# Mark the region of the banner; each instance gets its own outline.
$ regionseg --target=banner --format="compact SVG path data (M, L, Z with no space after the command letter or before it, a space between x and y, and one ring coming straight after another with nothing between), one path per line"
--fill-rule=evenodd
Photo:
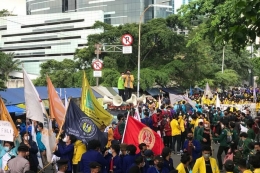
M6 121L0 121L0 140L3 141L9 141L13 142L14 136L14 131L12 126L10 122Z
M41 104L39 104L43 101L40 98L38 93L36 89L25 70L23 68L24 80L24 92L25 98L26 112L26 116L29 120L30 119L44 123L42 122L45 120L43 120Z
M227 109L228 107L232 107L230 108L234 107L238 110L242 111L245 110L246 107L250 110L251 114L251 115L253 118L257 116L256 107L256 103L250 103L246 104L220 104L220 109L223 111Z
M47 117L47 112L46 112L44 104L42 102L42 111L44 120L43 125L42 136L41 140L44 145L45 145L46 149L47 161L49 162L53 161L52 160L53 153L52 150L55 146L56 139L52 129L52 123L48 116Z
M196 104L196 103L186 96L181 95L169 94L171 104L173 104L180 101L185 101L191 105L195 110L196 106L195 108Z
M34 125L34 121L32 124L32 128L31 132L32 140L36 142L38 148L38 143L37 142L35 129ZM39 149L37 153L37 157L39 164L38 166L41 170L43 168L43 164L42 160Z
M148 127L131 116L128 116L125 128L125 131L123 136L122 143L131 144L135 145L137 149L137 152L139 152L139 144L144 143L147 145L147 149L149 149L153 151L155 155L160 155L164 146L163 142L160 136L154 131Z
M90 117L93 122L97 125L99 129L105 129L106 126L109 126L113 118L113 116L103 108L103 107L97 100L93 93L92 89L89 84L88 80L87 80L85 72L83 70L82 89L81 99L81 103L80 107L83 112Z
M91 140L96 139L100 141L102 146L100 147L105 147L107 143L108 139L107 138L107 133L101 132L91 119L90 117L89 117L71 100L69 104L65 118L65 122L63 126L63 128L66 133L66 134L70 134L74 135L78 138L76 139L82 140L83 143L87 143Z
M47 80L46 78L48 91L49 101L49 110L51 118L55 118L56 121L59 127L61 127L64 121L64 118L66 111L65 107L55 89L49 77L47 75Z
M13 120L10 115L4 103L4 102L0 96L0 120L10 122L11 125L14 133L17 138L18 134L18 131L13 121ZM13 133L12 136L13 138Z

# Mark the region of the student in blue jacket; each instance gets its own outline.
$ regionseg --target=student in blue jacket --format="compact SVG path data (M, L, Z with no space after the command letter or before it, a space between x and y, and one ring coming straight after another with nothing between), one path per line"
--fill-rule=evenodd
M135 162L136 155L135 155L137 148L133 145L128 145L126 148L127 153L128 153L123 159L123 165L122 170L123 168L123 173L127 173L127 172L129 169Z
M107 173L107 169L106 169L108 164L105 158L104 157L107 153L106 151L104 155L102 155L100 151L101 145L100 141L94 139L89 141L87 147L87 152L84 153L81 158L80 164L81 172L86 173L90 173L90 168L89 164L92 162L96 162L100 164L102 166L101 169L100 173Z
M169 172L173 170L175 170L173 164L173 159L171 157L171 149L168 147L164 147L162 151L161 157L162 155L164 165L163 167L167 169L168 169Z
M154 166L149 168L147 171L147 173L169 173L169 170L168 169L164 167L164 162L162 157L160 156L156 156L154 159Z
M109 152L112 154L112 157L109 162L109 172L116 173L122 173L122 163L120 155L119 157L120 149L120 145L118 144L113 144L110 148Z
M195 163L196 159L200 157L201 153L201 143L198 141L194 139L193 138L193 132L191 131L190 130L187 134L187 139L184 143L183 147L183 151L186 152L192 156L192 162L191 164L193 165Z
M68 167L66 173L72 173L72 161L74 150L74 143L76 142L77 138L73 135L68 135L64 137L63 140L64 143L60 142L58 143L54 153L57 156L61 158L59 159L64 159L68 160Z

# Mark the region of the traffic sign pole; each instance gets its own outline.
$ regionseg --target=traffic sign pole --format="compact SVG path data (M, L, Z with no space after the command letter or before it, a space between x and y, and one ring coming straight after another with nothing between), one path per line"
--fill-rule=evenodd
M100 45L99 44L95 44L96 49L95 54L96 52L96 59L99 60L99 54L101 53L99 49L100 47ZM96 77L96 86L100 85L99 84L99 79L100 78Z

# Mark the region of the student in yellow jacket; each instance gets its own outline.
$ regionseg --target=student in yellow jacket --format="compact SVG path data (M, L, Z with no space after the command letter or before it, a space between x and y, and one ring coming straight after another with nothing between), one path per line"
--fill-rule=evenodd
M202 149L202 154L203 156L197 159L193 168L192 173L205 173L209 172L216 173L220 173L217 163L216 159L215 159L211 157L210 158L211 148L210 146L204 146L203 151Z
M179 118L176 115L172 120L170 124L172 131L172 143L173 141L172 146L173 148L172 149L175 154L176 149L175 151L175 144L177 141L177 154L180 155L180 149L181 145L180 147L181 139L181 129L177 119Z
M77 140L74 144L74 152L72 160L73 168L73 172L78 172L78 165L80 161L82 156L86 151L86 146L81 140Z
M184 153L181 157L181 162L176 168L177 171L178 169L178 173L183 173L190 172L189 165L191 161L191 157L188 153Z
M132 75L131 74L130 70L127 70L126 74L121 77L123 77L125 81L124 85L125 89L125 95L126 99L130 99L132 95L133 85L134 80L134 76Z

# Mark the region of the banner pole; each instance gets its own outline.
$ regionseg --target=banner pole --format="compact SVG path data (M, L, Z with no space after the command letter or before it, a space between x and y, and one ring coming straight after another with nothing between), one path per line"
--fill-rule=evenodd
M124 130L121 143L123 143L125 135L127 125L129 116L131 115L129 114L128 113L127 117ZM118 126L118 128L119 128L119 127Z
M64 117L64 119L61 126L59 130L59 132L56 138L56 141L59 139L61 134L62 130L65 120L67 112L69 106L68 107L67 105ZM54 149L53 147L53 151L54 153L57 146L57 144L56 142ZM68 104L68 106L70 103L70 99L69 97Z

